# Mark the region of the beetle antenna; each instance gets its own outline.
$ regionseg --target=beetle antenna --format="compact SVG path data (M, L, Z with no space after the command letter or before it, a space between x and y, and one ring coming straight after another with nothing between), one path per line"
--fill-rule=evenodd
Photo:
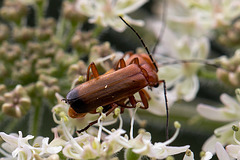
M147 47L141 37L134 28L123 19L122 16L119 16L122 21L135 33L140 40L143 46L147 52L156 69L156 72L158 72L158 68L155 62L152 57L152 56L149 51Z
M152 55L155 54L156 49L157 45L161 43L164 33L166 26L166 18L167 14L166 16L167 8L167 2L166 0L162 0L161 9L161 17L160 17L162 24L159 35L155 44L152 50Z

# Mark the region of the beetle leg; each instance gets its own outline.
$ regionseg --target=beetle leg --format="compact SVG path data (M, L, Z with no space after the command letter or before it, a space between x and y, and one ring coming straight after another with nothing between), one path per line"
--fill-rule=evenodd
M88 66L87 75L87 81L91 80L90 79L90 68L92 71L93 77L95 78L99 76L99 74L97 70L96 66L93 62Z
M130 96L129 99L129 101L133 107L134 109L136 106L137 102L134 96Z
M122 108L135 108L132 106L125 105L130 102L128 101L126 104L117 102L115 102L116 104Z
M97 123L98 122L98 118L97 120L91 122L84 128L80 130L77 130L78 133L80 133L87 130L89 127ZM119 106L115 103L110 104L111 108L106 112L106 116L107 116L114 111L114 109L118 107Z
M143 109L148 109L149 105L148 107L148 101L147 97L143 91L141 90L140 89L139 93L141 100L143 104L143 106L139 107Z
M151 99L150 95L148 93L145 89L140 90L143 92L144 92L145 95L148 101Z
M164 93L165 104L166 110L166 139L168 139L168 133L169 119L168 103L167 96L166 84L165 80L160 80L159 83L163 83Z
M139 65L139 59L137 58L135 58L131 60L129 64L135 64Z
M121 58L118 62L115 69L116 70L120 69L118 68L120 63L120 68L122 68L126 67L126 64L123 58Z

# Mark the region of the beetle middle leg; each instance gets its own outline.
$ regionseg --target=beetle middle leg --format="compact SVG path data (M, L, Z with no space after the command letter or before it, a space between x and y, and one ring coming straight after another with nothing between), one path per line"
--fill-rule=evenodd
M126 64L123 58L121 58L118 62L116 66L115 70L117 70L121 68L127 67L126 66ZM119 67L120 64L120 68Z
M88 67L87 72L87 81L91 80L90 79L90 68L92 71L93 77L96 78L100 75L99 74L96 67L95 63L92 62Z

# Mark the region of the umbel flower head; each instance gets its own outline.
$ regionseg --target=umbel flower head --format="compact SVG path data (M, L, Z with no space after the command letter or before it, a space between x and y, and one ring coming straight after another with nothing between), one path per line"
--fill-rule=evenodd
M60 125L55 129L65 141L68 141L61 152L68 158L77 159L99 159L100 157L104 159L108 159L121 150L124 149L128 152L126 159L128 159L133 155L143 156L147 156L153 158L160 159L186 151L189 147L188 145L179 147L168 146L177 138L180 128L180 124L177 122L175 122L176 133L170 139L164 142L157 142L153 144L151 141L151 134L144 130L140 130L138 135L134 139L133 135L133 131L134 117L137 109L141 105L138 103L137 107L134 112L131 122L131 127L130 132L128 137L126 131L122 129L123 123L120 112L119 108L115 109L114 117L118 117L119 121L119 128L110 130L106 129L103 125L106 118L105 113L102 113L102 109L98 109L100 116L97 123L98 131L95 130L92 135L90 130L90 132L83 132L76 137L72 137L75 126L77 126L75 122L78 122L78 124L83 124L87 125L87 115L92 115L88 113L85 117L73 119L68 117L66 112L67 106L66 104L60 104L54 107L53 112L54 121ZM57 94L58 99L61 98Z

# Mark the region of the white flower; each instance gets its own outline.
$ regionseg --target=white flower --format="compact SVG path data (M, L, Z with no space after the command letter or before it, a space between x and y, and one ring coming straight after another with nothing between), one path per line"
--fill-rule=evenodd
M231 25L232 21L239 16L240 12L240 2L237 0L215 0L211 1L207 0L196 1L188 0L175 0L170 2L168 6L168 26L180 34L189 34L197 36L202 36L210 33L210 31L218 27L226 26L227 25Z
M123 148L122 145L126 147L127 147L126 139L122 137L121 138L121 134L125 133L125 131L121 129L120 129L113 132L109 135L104 138L103 142L100 142L97 137L95 137L86 133L85 132L80 135L72 140L68 142L68 144L64 147L63 152L64 155L69 158L78 159L93 159L99 157L110 157L121 150ZM77 143L73 143L74 140ZM77 147L82 149L77 149Z
M151 142L151 134L148 132L140 132L140 133L136 138L132 139L129 140L129 143L133 152L142 155L146 155L151 158L162 159L166 158L166 157L184 152L189 148L189 145L179 147L167 146L175 140L178 135L180 128L180 124L177 122L175 122L176 131L174 135L168 140L164 142L157 142L153 144Z
M148 1L146 0L78 0L76 3L76 9L81 13L89 17L90 17L89 22L98 24L104 27L110 26L111 27L115 30L119 32L120 32L124 31L127 26L124 24L118 16L123 15L125 20L129 23L142 26L143 22L139 20L134 20L127 16L126 14L130 13L136 10Z
M197 106L197 110L201 116L202 116L208 119L216 121L219 121L232 122L228 124L214 130L214 135L209 138L204 144L202 148L205 151L209 151L213 153L215 153L215 146L216 142L220 142L223 145L229 144L233 143L233 138L231 135L233 134L232 127L233 125L237 125L237 120L239 120L240 118L239 113L240 115L240 105L237 101L226 94L222 94L220 98L222 102L224 105L224 107L218 108L213 107L208 105L200 104ZM237 88L236 92L237 98L239 102L239 97L238 90Z
M236 138L239 138L239 131L240 123L238 123L238 128L235 124L233 127L234 134L233 132L233 137L235 144L231 144L226 146L226 150L229 155L230 156L237 159L240 159L240 141Z
M232 134L233 136L232 126L237 123L235 122L233 123L231 123L218 128L214 130L214 135L213 135L205 141L202 147L202 150L205 151L210 151L213 155L216 152L215 147L216 142L218 142L222 144L223 145L230 144L234 142L233 139Z
M40 146L38 150L39 154L38 152L39 156L48 155L55 154L61 151L62 150L62 146L60 146L65 144L60 142L64 142L59 139L60 143L56 142L58 143L54 142L55 141L59 140L57 138L53 140L50 144L48 144L49 138L47 137L45 138L41 137L37 137L34 142L36 144L33 146L38 145Z
M182 62L182 60L205 60L207 57L209 50L209 41L205 38L197 38L183 37L179 39L172 35L169 44L162 44L165 46L171 46L167 53L171 57L167 59L163 57L159 57L157 61L158 61L159 67L158 75L160 78L165 80L168 88L172 88L169 96L177 97L177 99L182 99L186 101L190 101L194 99L196 95L199 88L199 81L197 75L198 70L204 65L200 63Z
M60 152L62 149L62 145L64 145L64 144L61 140L55 139L49 144L48 143L49 138L37 137L34 141L33 146L28 143L28 141L34 138L31 134L23 138L21 133L23 132L19 131L19 136L15 135L17 134L12 134L8 135L4 132L0 132L0 135L5 142L1 145L4 150L0 149L0 153L1 153L7 158L17 158L20 160L28 160L32 159L35 155L39 157L39 158L43 157L42 158L50 156ZM11 155L7 153L11 153L13 155Z
M18 157L18 159L25 159L30 160L34 151L34 147L31 146L28 142L29 140L34 138L34 136L30 135L27 136L23 138L22 136L22 132L20 131L19 130L19 135L18 137L14 135L7 135L6 133L2 132L0 132L0 135L5 142L5 143L2 144L2 146L7 152L12 153L12 156L13 158Z
M197 107L197 110L201 116L211 120L218 121L230 122L235 121L240 119L240 102L238 102L233 98L226 94L222 94L220 97L221 102L224 104L224 107L218 108L212 106L201 104L200 103Z

